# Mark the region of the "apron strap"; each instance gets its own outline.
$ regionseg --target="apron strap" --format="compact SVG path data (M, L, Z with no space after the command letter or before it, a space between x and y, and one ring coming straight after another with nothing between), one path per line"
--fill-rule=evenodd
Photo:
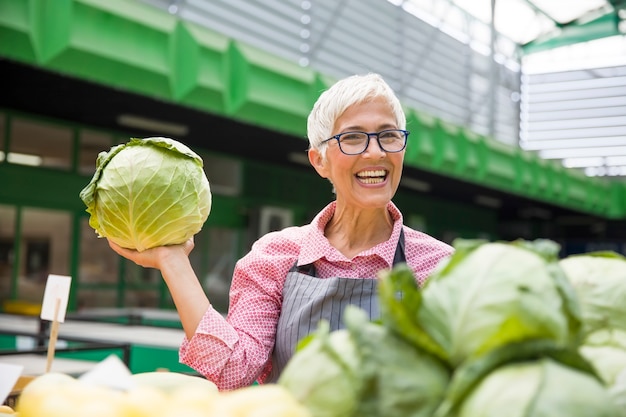
M342 313L347 304L355 305L365 310L373 320L380 315L377 294L376 279L353 279L334 277L319 279L316 275L316 270L313 264L299 266L295 263L286 276L283 292L282 310L277 324L275 344L272 354L272 370L267 382L276 382L281 372L293 354L298 341L315 329L319 321L323 319L329 322L331 330L342 328ZM406 260L404 252L405 246L403 230L401 231L393 261L394 265Z

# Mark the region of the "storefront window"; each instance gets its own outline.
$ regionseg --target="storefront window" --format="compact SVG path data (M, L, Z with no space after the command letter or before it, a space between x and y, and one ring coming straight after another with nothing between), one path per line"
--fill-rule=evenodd
M14 117L11 122L11 139L7 159L8 163L63 169L71 169L72 141L72 129L66 127L29 119Z
M229 158L222 155L215 155L197 150L204 162L204 169L208 179L209 179L212 193L222 195L236 196L240 194L241 190L241 161L233 158Z
M69 275L70 246L71 238L71 215L66 212L52 210L28 208L22 210L22 217L20 247L20 254L18 262L18 282L17 297L22 300L41 304L48 274Z
M161 279L160 273L155 269L144 268L118 256L109 246L107 240L98 237L86 218L81 221L81 232L79 278L77 301L77 309L98 308L135 307L158 308ZM120 262L123 263L120 276Z
M105 133L88 130L81 130L80 135L79 161L78 172L84 175L90 175L95 172L96 162L99 153L105 151L109 151L114 141L113 136Z
M112 251L105 239L99 238L94 230L88 223L88 218L82 218L80 229L80 260L78 268L78 280L76 300L78 309L100 307L115 307L117 302L118 278L118 255Z
M129 289L124 292L124 307L145 308L159 308L159 292L155 288L151 289Z
M237 253L239 238L238 231L233 229L219 228L204 228L199 234L208 234L208 248L198 247L191 252L190 257L191 262L194 269L198 274L204 289L216 310L222 313L227 313L229 302L229 292L234 266L238 258ZM196 237L196 242L205 241L201 235Z
M160 272L156 269L140 267L131 261L124 259L124 285L125 289L124 294L124 307L159 308L159 300L160 288L162 284L162 280Z
M14 250L15 228L15 223L16 211L14 207L0 205L0 301L10 299L13 290L12 285L12 270L14 263L15 252Z

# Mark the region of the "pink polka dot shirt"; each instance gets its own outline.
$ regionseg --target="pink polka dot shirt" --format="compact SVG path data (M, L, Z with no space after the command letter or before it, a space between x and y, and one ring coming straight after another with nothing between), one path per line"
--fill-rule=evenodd
M234 389L249 385L255 381L264 382L271 370L271 359L276 329L281 310L283 284L288 272L296 262L300 265L314 264L319 278L338 277L360 279L374 279L380 270L391 268L401 229L404 228L406 261L413 270L418 283L422 284L441 259L453 253L452 247L426 234L403 226L401 213L393 203L389 202L388 209L394 221L394 226L390 239L360 253L352 259L347 258L330 244L324 235L324 228L335 212L336 203L332 202L320 212L310 224L298 227L291 227L265 235L256 242L249 253L240 260L235 267L230 293L230 308L226 318L212 308L208 309L191 339L184 339L180 351L180 360L215 383L222 390Z

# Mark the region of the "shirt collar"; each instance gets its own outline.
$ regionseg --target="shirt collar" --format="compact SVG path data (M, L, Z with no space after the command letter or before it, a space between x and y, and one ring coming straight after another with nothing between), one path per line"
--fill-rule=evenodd
M324 235L324 229L334 214L336 207L336 201L333 201L320 211L312 221L308 231L303 237L300 253L298 259L298 266L310 264L324 257L335 260L338 252L335 248L331 246L328 240ZM393 264L393 260L396 248L403 222L403 218L401 213L394 203L389 202L387 208L394 222L392 233L390 239L360 254L365 255L377 254L383 258L387 263L390 268Z

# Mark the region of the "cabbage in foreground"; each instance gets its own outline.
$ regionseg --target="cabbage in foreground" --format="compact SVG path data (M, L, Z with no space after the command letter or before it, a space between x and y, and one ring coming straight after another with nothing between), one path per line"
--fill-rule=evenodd
M615 385L618 378L621 373L626 371L626 332L621 330L601 330L587 336L584 343L579 348L581 355L588 360L608 387Z
M343 329L330 332L328 321L321 321L316 332L302 339L298 345L295 353L279 377L278 384L285 388L302 404L310 411L313 417L349 417L353 416L358 404L361 385L358 375L358 369L361 365L355 342L348 331Z
M80 198L85 204L90 215L89 223L100 237L106 237L122 247L143 251L152 247L182 243L200 231L210 212L211 206L211 194L208 180L203 170L203 162L200 156L183 144L169 138L156 137L144 139L131 139L128 143L115 146L108 152L99 153L96 163L96 171L90 182L80 193Z
M605 388L595 377L563 365L550 359L543 359L536 361L508 364L494 371L478 384L462 404L457 415L459 417L530 417L561 416L618 417L622 415Z
M573 289L559 268L556 259L558 247L553 247L542 241L537 242L487 243L457 249L454 255L432 275L422 291L422 304L418 313L418 320L426 331L443 349L445 359L455 366L466 360L482 355L498 347L527 340L547 339L565 347L576 340L580 324L579 309Z
M365 417L393 416L398 417L431 417L444 398L450 378L450 371L440 360L416 347L380 323L369 321L366 311L352 305L345 307L344 320L349 332L355 342L362 362L357 372L363 386L354 416Z
M605 329L611 330L616 329L626 332L626 257L612 252L592 252L592 253L573 255L559 261L560 265L568 279L572 284L580 301L584 331L588 334Z

